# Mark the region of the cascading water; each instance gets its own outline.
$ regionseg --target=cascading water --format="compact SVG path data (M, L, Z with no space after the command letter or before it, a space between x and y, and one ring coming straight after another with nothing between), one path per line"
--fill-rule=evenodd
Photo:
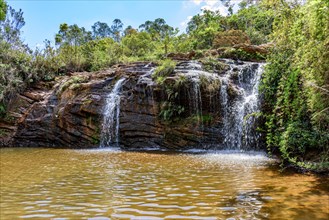
M235 61L227 59L223 59L224 62L230 66L229 70L221 74L210 73L203 70L202 64L196 61L181 62L176 68L176 73L183 75L191 82L191 86L189 90L190 114L198 117L199 126L203 127L201 119L203 112L202 105L203 101L200 87L202 83L203 78L210 82L216 80L220 80L220 91L219 89L222 122L220 128L223 138L223 142L214 144L225 149L242 149L244 150L257 148L259 136L255 128L257 120L257 114L260 110L260 106L258 94L258 87L264 64L259 63ZM212 107L207 106L208 109Z
M186 117L190 117L197 120L198 126L195 128L207 137L202 142L203 146L209 147L213 146L222 149L246 150L259 148L258 144L259 136L255 128L258 122L257 115L260 109L258 87L264 64L248 62L240 62L229 60L222 60L231 68L224 72L208 72L204 70L202 64L196 61L188 61L177 64L173 77L179 78L184 76L186 84L190 87L182 87L177 91L186 96L175 99L177 105L184 105L188 111ZM116 82L111 93L107 95L104 112L103 126L101 136L101 147L109 146L118 143L119 135L120 93L124 77ZM155 70L154 66L146 65L137 70L132 68L128 70L135 74L139 74L136 84L136 90L144 92L144 97L148 97L146 105L154 107L153 112L157 112L156 101L153 97L153 90L157 86L156 81L152 81L152 74ZM214 121L203 121L209 118Z
M200 125L201 120L200 119L202 116L202 101L200 85L200 79L198 78L193 78L192 81L192 99L190 100L193 100L193 107L195 111L195 116L196 114L198 122Z
M222 108L222 134L224 138L223 144L225 149L244 149L257 148L257 144L259 137L255 129L256 115L260 110L260 107L258 89L259 83L263 69L264 64L256 63L236 63L229 60L225 60L226 63L230 65L230 69L221 79L222 84L221 89L221 100L220 100Z
M190 114L196 116L199 124L201 128L203 128L202 119L203 114L202 103L201 84L201 79L203 78L208 79L211 81L215 80L219 80L219 76L216 74L207 72L203 70L202 65L202 64L196 61L190 61L186 62L183 62L178 65L175 70L177 74L186 77L191 82L191 86L188 94L190 110Z
M155 67L151 67L146 73L140 76L137 82L137 84L144 84L149 85L149 86L154 84L154 81L152 79L152 74L154 73L155 69ZM147 64L147 65L143 67L145 68L149 68L149 64Z
M123 82L127 79L123 78L120 78L115 84L111 92L107 95L103 112L103 121L101 134L101 138L100 147L106 147L117 144L119 140L119 126L120 104L120 94Z
M144 96L148 96L150 97L148 104L152 106L153 112L156 112L156 107L154 99L154 91L152 87L156 84L155 83L152 78L152 76L156 68L155 68L153 63L149 63L142 68L146 72L140 76L139 77L137 81L137 85L142 85L144 89Z

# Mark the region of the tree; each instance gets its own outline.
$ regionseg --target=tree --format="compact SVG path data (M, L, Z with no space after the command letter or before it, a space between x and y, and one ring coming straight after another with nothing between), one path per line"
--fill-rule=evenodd
M59 32L56 34L55 39L56 45L60 46L59 47L61 59L66 65L67 71L73 71L84 70L83 66L85 65L85 58L82 52L81 46L88 42L92 40L92 34L90 31L86 31L84 27L80 28L78 25L74 24L75 25L69 25L65 23L60 25Z
M20 40L21 29L25 24L25 23L22 10L16 11L11 7L9 6L7 10L7 14L5 19L2 21L0 21L0 30L2 39L14 46L22 45L21 41Z
M16 11L11 7L4 4L4 1L0 0L0 11L6 15L1 14L0 27L0 98L0 117L6 115L6 105L17 93L22 91L30 84L41 78L38 72L33 67L33 57L30 50L27 45L24 45L22 40L20 39L21 29L25 24L22 10Z
M93 33L93 37L94 39L101 38L110 37L111 35L111 30L107 23L99 22L99 21L95 23L94 24L92 27Z
M83 52L85 58L88 65L88 70L94 71L98 70L102 68L108 67L112 65L118 61L121 55L120 46L111 38L106 37L106 38L97 39L90 41L86 43L82 46L82 54Z
M154 42L155 41L160 41L163 45L165 53L166 54L168 53L168 49L173 37L178 33L178 29L174 29L173 27L169 26L163 18L158 18L153 21L147 21L143 24L139 26L141 30L150 34Z
M172 27L169 27L169 24L168 26L163 18L157 18L153 23L150 30L155 32L155 33L159 35L159 37L163 39L165 36L168 29Z
M154 51L155 47L151 37L149 33L143 32L134 32L122 38L122 44L124 49L124 53L126 56L130 56L141 57L146 55L149 54Z
M124 30L124 36L126 36L137 33L137 30L135 29L130 25Z
M193 50L191 41L191 37L188 35L184 33L183 34L176 36L178 37L173 38L173 47L175 52L185 52L183 53L189 52Z
M168 25L164 19L162 18L158 18L153 21L147 21L143 24L138 27L143 31L147 32L147 33L151 34L153 40L164 39L167 34L171 31L174 31L174 28Z
M255 4L248 7L244 6L236 13L232 15L227 18L226 29L238 29L246 32L250 39L252 44L260 44L265 43L269 41L270 35L272 32L274 17L273 10L270 8L268 9L259 4Z
M0 0L0 21L1 21L5 20L7 8L6 2L5 4L4 0Z
M145 23L140 25L139 28L143 31L150 32L151 26L152 28L153 22L148 20L145 22Z
M115 19L114 18L113 23L111 27L111 31L113 38L116 42L119 42L121 37L121 33L123 29L123 24L120 19Z
M172 38L180 31L177 28L175 29L172 27L168 25L164 25L163 28L164 35L163 37L163 41L165 54L167 54L171 43L172 43Z
M223 18L220 14L219 11L215 12L208 10L204 10L202 14L200 14L193 16L191 20L188 23L186 31L191 36L191 40L193 45L193 49L209 49L212 45L212 43L216 33L222 30Z
M311 156L312 160L321 162L328 167L329 155L329 61L329 2L320 0L310 0L304 3L300 3L286 0L273 0L268 2L264 6L274 10L275 17L273 28L272 39L275 45L269 58L262 80L262 89L265 100L264 111L266 118L266 124L267 132L266 136L268 148L279 153L284 161L302 166L312 167L314 163L306 165L304 161L310 158L309 152L317 156Z
M67 44L73 46L78 46L83 44L91 40L92 40L92 34L90 31L86 31L84 27L80 28L79 26L75 24L69 26L68 24L64 23L59 25L60 26L58 34L56 34L55 39L56 44L59 45Z

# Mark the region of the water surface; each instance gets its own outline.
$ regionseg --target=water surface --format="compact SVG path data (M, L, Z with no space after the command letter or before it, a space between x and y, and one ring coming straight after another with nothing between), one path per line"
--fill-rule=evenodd
M313 219L329 219L329 179L308 175L280 173L272 161L262 154L256 153L245 154L237 152L217 152L197 154L148 153L115 151L107 149L97 150L32 149L22 148L18 149L1 149L0 158L0 175L1 183L0 220L25 218L36 219L42 218L47 219Z

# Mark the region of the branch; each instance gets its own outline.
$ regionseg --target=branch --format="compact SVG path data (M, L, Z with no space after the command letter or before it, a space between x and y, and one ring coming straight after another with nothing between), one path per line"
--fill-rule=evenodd
M325 87L329 86L329 85L324 85L326 86L321 87L315 84L316 83L307 82L306 84L307 86L311 86L324 92L328 94L329 96L329 90L324 88Z

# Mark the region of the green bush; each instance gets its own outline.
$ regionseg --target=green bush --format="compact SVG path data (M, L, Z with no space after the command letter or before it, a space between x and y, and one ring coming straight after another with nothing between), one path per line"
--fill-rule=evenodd
M88 78L88 76L73 76L68 80L61 84L56 92L57 95L61 95L67 88L73 89L73 90L79 87L79 84L82 83L87 82Z
M266 126L267 132L266 137L268 149L279 154L284 161L305 168L317 169L318 167L329 169L329 119L328 115L329 109L329 95L327 87L329 84L329 75L328 77L329 63L328 43L329 35L329 15L328 11L329 5L329 1L312 0L305 4L292 7L289 2L275 7L278 15L274 28L273 36L273 40L276 46L272 53L268 58L268 64L263 75L261 89L262 94L264 95L265 103L263 107L263 114L266 118ZM317 164L312 163L317 160Z
M165 121L171 122L176 118L178 118L184 113L185 109L183 106L177 105L175 103L168 101L166 101L161 104L161 110L159 115L161 119L162 119Z
M174 70L176 66L176 62L169 59L165 59L167 60L162 61L162 63L157 67L152 76L152 77L156 79L156 78L161 77L167 77L172 74L173 74Z
M220 57L225 58L237 59L241 60L252 61L261 61L266 59L266 57L265 56L261 54L256 52L257 53L249 53L241 49L239 49L229 48L225 50L223 54L220 55Z
M209 57L207 57L201 60L201 61L205 70L209 72L215 73L219 73L223 71L228 69L229 66L226 64L222 62L215 58Z
M102 38L104 39L99 39L93 40L88 42L82 46L82 51L84 58L85 56L86 63L88 68L85 70L92 71L96 71L105 68L107 68L116 63L119 61L122 54L122 50L118 44L113 39L109 38Z
M206 91L210 92L210 93L214 92L219 91L219 90L221 86L221 82L220 80L216 78L217 79L212 79L204 75L200 75L200 83L202 87Z
M143 57L146 55L154 52L155 48L154 42L152 42L152 39L150 34L145 32L138 32L125 36L122 40L123 52L125 56L130 57Z

